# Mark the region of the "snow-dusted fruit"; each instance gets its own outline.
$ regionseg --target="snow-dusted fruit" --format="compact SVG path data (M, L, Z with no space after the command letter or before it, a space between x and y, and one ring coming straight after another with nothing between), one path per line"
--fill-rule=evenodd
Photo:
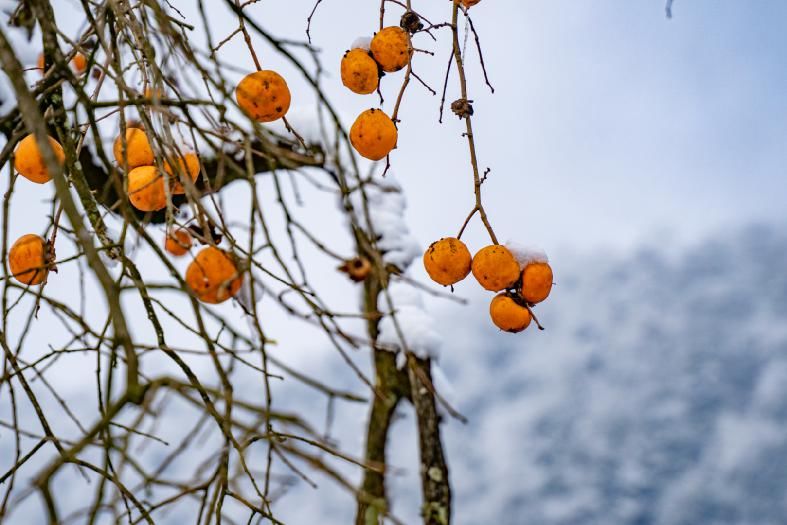
M370 49L374 59L385 72L395 72L405 67L408 63L412 51L406 31L400 27L396 26L390 26L380 30L373 38L370 45Z
M172 177L171 184L171 192L176 195L185 193L185 188L179 179L183 177L189 177L192 183L196 182L200 172L200 162L196 153L190 152L186 152L182 157L178 157L176 161L174 170L168 161L164 161L164 171Z
M519 278L520 274L519 265L514 257L508 249L501 245L490 245L479 250L474 257L472 263L472 273L481 285L481 286L490 291L500 291L513 286Z
M19 238L10 248L8 257L9 269L14 278L21 283L27 285L34 285L41 284L46 278L48 271L47 267L48 251L46 241L38 235L32 234L26 234Z
M465 244L459 239L450 237L441 239L431 244L424 254L423 261L426 270L432 280L444 286L452 285L462 280L470 273L472 260L471 254Z
M360 94L371 94L377 89L379 82L379 73L377 64L367 51L363 49L357 48L349 51L345 54L341 62L341 74L342 84L355 93Z
M34 135L30 134L20 141L15 152L14 168L21 175L34 183L41 184L48 182L52 177L48 170ZM62 166L65 160L65 155L62 146L53 138L49 136L49 142L52 149L59 164Z
M181 228L171 231L167 234L164 247L167 252L176 257L182 256L187 253L192 244L192 238L187 230Z
M534 262L528 264L524 269L522 273L522 282L521 295L528 303L535 304L545 300L550 294L553 283L553 273L549 264L541 262Z
M122 168L127 164L129 170L142 166L149 166L154 164L154 154L146 134L142 129L130 127L127 127L125 135L126 148L124 157L123 143L122 136L118 136L113 145L113 153L116 160Z
M213 246L209 246L200 251L188 267L185 276L186 283L200 301L214 305L223 302L237 294L241 287L243 280L232 257L226 252Z
M490 315L494 324L502 330L513 333L517 333L526 329L529 325L531 321L531 314L527 308L519 304L510 296L506 293L502 293L493 298L490 304Z
M167 203L165 185L163 176L155 166L141 166L132 170L128 175L128 196L131 203L137 210L148 212L157 211L165 208Z
M350 132L350 139L353 146L360 155L368 159L376 161L386 157L397 144L398 136L398 131L392 120L384 111L377 109L369 109L360 114L352 125Z
M284 78L276 72L269 70L263 70L249 74L240 81L235 91L236 99L241 109L250 117L259 122L273 122L284 116L290 107L291 97L290 91Z

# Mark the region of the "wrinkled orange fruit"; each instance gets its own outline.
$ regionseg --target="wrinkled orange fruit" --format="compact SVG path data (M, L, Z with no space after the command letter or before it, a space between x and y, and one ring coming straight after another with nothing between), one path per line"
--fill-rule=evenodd
M502 330L513 333L517 333L523 331L529 326L532 317L528 309L518 303L506 293L502 293L493 298L490 304L490 315L494 324Z
M535 304L543 301L549 296L553 283L553 273L549 264L542 262L534 262L528 264L524 269L522 273L522 282L521 295L528 303Z
M501 291L514 285L519 278L520 273L519 269L519 265L514 257L508 249L501 245L490 245L479 250L474 257L472 263L472 273L484 289L492 291Z
M37 142L34 135L30 134L20 141L15 152L14 168L20 175L33 182L38 184L42 184L50 181L52 177L47 168ZM49 136L49 141L50 145L53 150L58 163L62 166L65 161L65 155L62 146L53 138Z
M385 72L394 72L403 68L407 65L412 52L407 32L399 26L390 26L384 28L374 35L370 45L370 50L375 60Z
M16 280L25 285L34 285L41 284L46 278L48 271L47 267L48 251L46 241L38 235L32 234L26 234L19 238L10 248L8 257L9 269Z
M176 195L185 193L185 189L179 178L187 176L191 179L192 183L196 182L200 172L200 162L196 153L190 152L186 152L182 157L178 157L175 165L177 170L173 170L169 162L165 161L164 166L164 171L172 177L171 186L171 192Z
M471 254L464 243L458 239L450 237L441 239L431 244L424 254L423 261L426 270L432 280L444 286L452 285L462 280L470 273L472 260Z
M128 175L128 196L131 203L134 207L141 211L149 212L161 210L166 207L167 202L164 178L155 166L141 166L131 170Z
M342 84L355 93L360 94L371 94L376 90L379 84L379 73L377 64L366 49L357 48L349 51L345 54L341 62L341 74Z
M185 276L186 283L200 301L214 305L223 302L237 294L241 286L243 279L233 259L227 252L212 246L208 246L199 252L193 261L189 264Z
M187 230L181 228L179 229L170 231L166 236L165 245L165 250L172 255L178 257L187 253L192 244L192 238Z
M271 122L277 120L285 115L290 107L291 95L287 84L284 78L276 72L269 70L253 72L242 79L235 90L236 99L241 109L250 117L259 122Z
M386 113L378 109L369 109L359 115L350 129L350 140L353 146L359 154L368 159L376 161L386 157L397 144L398 132L393 122Z
M73 69L78 73L83 73L87 68L87 58L81 53L77 52L72 59L71 64Z
M149 166L154 164L154 154L147 136L143 130L138 128L127 127L125 135L127 164L129 169L133 169L142 166ZM113 152L116 160L121 167L125 166L124 159L123 143L120 136L114 141Z

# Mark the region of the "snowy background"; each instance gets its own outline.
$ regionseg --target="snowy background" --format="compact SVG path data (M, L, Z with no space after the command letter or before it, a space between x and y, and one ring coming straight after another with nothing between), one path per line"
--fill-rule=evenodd
M477 115L475 125L482 166L493 170L485 189L486 204L499 237L544 246L555 270L557 287L538 313L547 330L514 336L497 332L486 317L489 297L467 282L457 288L467 307L428 298L427 305L443 340L440 365L451 386L450 398L470 423L449 420L444 427L458 524L563 525L783 524L787 509L787 73L787 4L779 0L676 0L673 20L664 18L663 2L483 0L473 11L496 94L485 91L479 70L470 76ZM415 86L407 93L394 169L408 199L407 219L421 246L456 230L473 202L460 126L452 117L437 125L437 99ZM325 0L313 23L312 35L325 57L332 100L347 113L345 120L374 103L343 91L338 80L338 59L352 40L376 27L378 4L364 0ZM275 508L285 523L350 524L354 501L327 479L317 476L319 491L297 482ZM419 490L412 416L405 408L393 427L395 442L389 461L397 471L391 482L393 511L408 524L417 522ZM280 330L278 357L327 381L360 392L359 382L320 339ZM280 35L302 34L312 1L260 2L249 14ZM12 236L45 227L48 209L37 189L19 184L9 226ZM365 407L339 404L333 435L343 449L360 455ZM94 368L75 357L63 361L60 375L51 377L80 406L81 384ZM323 415L312 391L281 384L275 393L279 405ZM291 70L270 54L271 65L292 79L294 109L306 112L312 98ZM441 84L444 53L415 66L433 87ZM216 34L229 34L235 23L219 2L208 2ZM253 67L239 40L223 49L221 56L243 68ZM40 523L38 499L15 511L13 523ZM69 19L71 0L56 0L62 26L76 30L81 21ZM444 18L449 2L434 2L422 10L433 19ZM477 224L468 231L468 242L475 250L486 241ZM53 336L40 329L28 341L45 347ZM237 395L259 396L259 384L239 385ZM328 290L355 299L353 288L344 282ZM389 105L398 86L398 76L385 79ZM308 208L318 220L333 209L331 203ZM88 423L94 410L92 397L78 409ZM9 433L0 432L0 460L7 455ZM91 487L74 485L61 488L76 498ZM49 291L66 294L75 281L64 280ZM189 523L187 516L168 514L165 523ZM242 190L229 188L222 199L242 198ZM188 17L194 12L191 2L177 3ZM27 60L31 67L40 49L31 46ZM358 364L368 368L367 355L357 355ZM337 236L329 221L324 235ZM419 266L414 276L426 280Z

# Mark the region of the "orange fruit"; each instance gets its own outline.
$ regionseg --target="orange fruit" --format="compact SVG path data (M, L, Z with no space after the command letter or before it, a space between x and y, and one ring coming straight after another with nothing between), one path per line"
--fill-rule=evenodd
M42 75L44 73L45 63L45 58L43 53L42 53L38 55L37 64L37 68L41 71Z
M478 4L481 0L461 0L462 5L466 8L469 8ZM455 4L456 2L458 0L455 0Z
M505 293L502 293L493 298L490 304L490 315L494 324L502 330L513 333L521 332L529 326L532 316L527 308L517 303L512 297Z
M46 241L38 235L32 234L26 234L19 238L11 247L9 251L8 258L9 268L14 278L21 283L27 285L34 285L41 284L45 280L48 273L47 262L48 264L48 251Z
M276 72L268 70L253 72L242 79L235 90L236 99L240 108L251 118L260 122L271 122L277 120L285 115L290 107L291 95L285 79Z
M186 283L200 301L214 305L223 302L237 294L241 286L243 278L239 272L234 260L227 252L212 246L208 246L199 252L193 261L189 264L185 276Z
M21 175L34 183L41 184L48 182L52 178L46 166L37 142L34 135L30 134L20 141L15 152L14 168ZM49 143L53 150L58 163L62 166L65 161L65 155L62 146L53 138L49 136Z
M426 270L432 280L444 286L452 285L464 279L471 272L472 257L465 244L459 239L450 237L441 239L431 244L424 254L423 261Z
M379 70L376 62L365 49L356 48L349 51L345 54L341 62L341 74L342 84L355 93L360 94L371 94L376 90L379 84Z
M164 161L164 171L172 177L171 184L171 192L176 195L185 193L185 188L179 179L188 175L192 182L196 182L200 172L200 162L196 153L192 152L187 152L182 157L178 157L175 164L176 168L175 173L168 161Z
M154 164L154 154L147 136L143 130L138 128L127 127L125 135L126 145L126 159L124 159L123 144L120 136L115 140L113 148L114 157L121 167L125 166L126 162L129 170L142 166L149 166Z
M163 176L155 166L141 166L132 170L128 175L128 196L131 203L137 210L148 212L157 211L165 208L167 204L166 193Z
M170 231L166 236L165 245L165 250L172 255L178 257L187 253L192 244L192 238L187 230L180 228L179 229Z
M490 245L479 250L474 257L472 263L472 273L481 285L486 289L492 291L500 291L513 286L519 278L520 274L519 265L514 257L508 249L501 245Z
M528 303L535 304L545 300L550 294L553 283L553 273L549 264L541 262L528 263L522 272L522 282L521 295Z
M77 52L72 59L71 64L73 69L78 73L83 73L87 68L87 58L81 53Z
M375 60L385 72L394 72L403 68L407 65L412 52L407 32L399 26L390 26L382 29L374 35L370 45L370 50Z
M350 140L353 146L359 154L368 159L376 161L386 157L397 144L398 132L393 122L386 113L378 109L369 109L359 115L350 129Z

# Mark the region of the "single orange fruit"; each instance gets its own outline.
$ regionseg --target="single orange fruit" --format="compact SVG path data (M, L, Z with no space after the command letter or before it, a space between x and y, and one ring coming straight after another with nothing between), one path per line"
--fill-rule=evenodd
M180 179L187 177L195 184L200 172L200 162L196 153L192 152L187 152L182 157L178 157L175 163L176 168L174 172L169 162L165 161L164 166L164 170L171 178L171 192L176 195L185 193L185 189Z
M211 304L217 304L223 302L237 294L241 286L243 278L239 272L234 260L227 252L212 246L208 246L199 252L193 261L189 264L185 276L186 283L200 301Z
M359 115L350 129L350 141L358 153L368 159L376 161L386 157L397 144L398 132L393 122L386 113L378 109L369 109Z
M242 79L235 90L236 99L241 109L250 117L259 122L271 122L277 120L285 115L290 107L291 95L285 79L276 72L269 70L253 72Z
M50 181L52 177L47 168L37 142L34 135L30 134L20 141L15 152L14 168L20 175L33 182L38 184L42 184ZM62 166L65 161L65 155L62 146L53 138L49 136L49 142L52 149L59 164Z
M444 286L452 285L464 279L471 272L472 257L465 244L459 239L450 237L441 239L431 244L424 254L423 261L426 270L432 280Z
M353 92L359 94L371 94L376 90L379 84L379 72L377 63L375 61L365 49L357 48L349 51L345 54L341 62L341 75L342 83Z
M87 68L87 58L81 53L77 52L72 59L71 64L73 69L78 73L83 73Z
M508 249L501 245L490 245L479 250L474 257L472 263L472 273L481 285L486 289L492 291L500 291L513 286L519 278L520 273L519 269L519 265L514 257Z
M522 273L522 282L521 295L528 303L535 304L543 301L549 296L553 283L553 273L549 264L542 262L534 262L528 264L524 269Z
M126 157L124 160L123 143L120 136L115 140L113 148L114 157L121 167L125 166L127 161L129 170L142 166L149 166L154 164L154 154L147 136L143 130L138 128L127 127L125 135L126 145L125 153Z
M461 0L461 4L466 8L469 8L478 4L481 0ZM457 0L455 0L455 3L457 3Z
M19 238L10 248L8 258L9 268L14 278L21 283L27 285L35 285L40 284L45 281L48 273L47 265L49 256L46 241L38 235L32 234L26 234Z
M192 244L192 238L187 230L181 228L171 231L167 234L165 242L165 250L174 256L178 257L187 253Z
M141 166L132 170L128 175L128 196L131 203L134 207L141 211L149 212L161 210L166 207L167 202L164 178L155 166Z
M42 75L44 73L45 63L45 58L43 53L42 53L38 55L37 64L37 68L41 71Z
M394 72L403 68L407 65L412 54L412 50L407 32L399 26L390 26L384 28L374 35L370 45L370 50L375 60L385 72Z
M515 301L512 297L505 293L502 293L493 298L490 304L490 315L494 324L502 330L513 333L517 333L526 329L530 324L532 317L528 309Z

